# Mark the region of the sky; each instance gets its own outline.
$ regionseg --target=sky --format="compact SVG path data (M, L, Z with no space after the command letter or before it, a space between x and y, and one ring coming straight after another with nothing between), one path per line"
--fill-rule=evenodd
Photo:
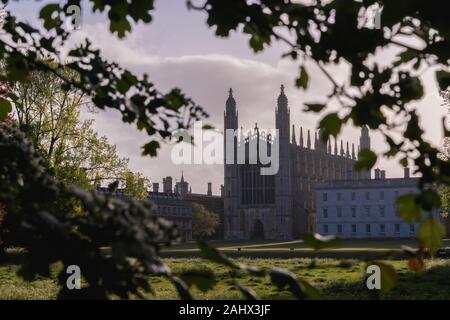
M310 84L307 92L296 89L293 83L298 75L298 63L281 57L286 50L284 44L278 43L256 55L250 48L246 36L233 32L229 38L219 38L214 35L214 30L208 27L204 13L186 10L185 0L156 0L152 24L136 24L132 33L122 40L110 34L104 16L82 11L81 28L72 33L71 43L76 44L88 36L105 57L138 74L147 73L158 89L163 91L179 87L205 109L211 116L205 121L219 130L223 130L223 113L229 88L233 88L239 114L239 123L245 128L253 128L256 121L259 128L273 128L275 120L275 106L281 83L285 86L291 113L291 124L295 125L299 137L299 128L315 130L321 115L313 115L302 111L306 101L324 101L332 86L314 65L306 65L310 75ZM172 145L164 145L157 158L141 157L141 146L150 139L131 125L122 124L118 112L111 110L83 115L95 119L95 128L102 135L106 135L111 143L116 144L119 155L130 159L130 168L147 176L151 182L162 182L163 177L170 175L178 182L183 169L185 179L191 184L193 193L206 193L208 181L213 183L213 194L220 194L220 186L223 182L223 167L219 165L174 165L170 156ZM432 70L422 70L422 77L425 87L425 97L416 103L427 138L433 145L438 146L442 143L441 119L446 111L441 102ZM37 26L41 25L38 16L39 8L49 1L23 1L11 3L8 8L20 19ZM402 177L402 169L394 159L380 159L376 166L387 171L387 177ZM347 125L339 138L357 144L359 140L359 129ZM387 148L380 134L371 131L373 151L381 152ZM375 59L380 62L388 62L399 48L390 48L379 53ZM343 79L348 68L344 65L330 69L337 80Z

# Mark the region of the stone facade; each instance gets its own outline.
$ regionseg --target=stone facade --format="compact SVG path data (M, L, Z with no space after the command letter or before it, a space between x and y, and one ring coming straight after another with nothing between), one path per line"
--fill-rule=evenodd
M191 203L183 198L180 194L176 193L156 192L150 192L148 198L150 200L155 204L154 212L155 216L164 218L176 224L182 241L187 241L192 240L192 212Z
M403 219L397 215L397 207L396 200L398 196L418 192L417 186L418 178L410 178L409 173L403 178L385 178L384 174L380 175L376 174L375 179L361 180L344 180L321 183L316 185L317 201L317 232L323 235L336 235L342 238L400 238L415 237L419 223L405 223ZM440 219L439 211L433 211L435 218Z
M186 200L181 194L172 192L172 177L165 177L163 188L166 192L159 192L159 183L153 183L153 191L148 193L146 199L152 201L155 205L152 213L157 217L164 218L176 224L182 241L187 241L192 240L192 212L191 201ZM111 192L106 188L99 188L98 191L120 199L124 201L129 201L129 199L121 189Z
M370 179L370 172L356 172L352 171L356 156L354 145L345 144L340 140L340 149L336 139L333 147L330 140L327 145L322 141L320 130L312 138L309 129L304 139L302 126L297 140L295 125L291 127L288 101L282 85L275 110L275 127L278 131L279 151L279 170L275 175L269 176L260 175L261 162L258 158L257 164L249 164L249 144L256 143L258 149L264 142L270 152L275 137L255 127L247 136L234 136L234 152L235 160L240 148L245 148L246 164L231 163L227 162L227 135L224 136L224 229L225 239L293 239L315 230L315 183L338 179ZM238 130L238 112L231 88L224 113L224 129ZM360 148L370 148L369 128L363 127L360 139Z
M153 183L153 192L150 193L150 198L157 206L159 216L163 216L170 220L175 221L180 227L180 231L184 234L183 239L186 240L190 240L193 238L192 233L192 203L196 202L202 205L208 210L218 214L220 221L220 225L215 234L210 237L210 239L223 239L223 218L223 196L216 196L212 194L212 185L209 181L207 185L207 194L193 193L191 188L189 186L189 182L185 180L183 172L180 181L176 182L174 187L172 188L173 177L168 176L163 179L163 189L171 192L159 192L154 190L159 190L159 183ZM177 214L173 214L179 210L184 211L187 206L189 207L189 221L185 221L185 216ZM166 207L168 210L160 209Z

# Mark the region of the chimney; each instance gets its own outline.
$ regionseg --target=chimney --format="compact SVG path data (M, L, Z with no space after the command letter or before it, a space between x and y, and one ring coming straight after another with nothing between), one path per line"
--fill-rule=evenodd
M381 170L380 173L380 177L381 179L385 179L386 177L386 175L385 170Z
M410 178L410 169L407 167L405 167L404 170L404 178L406 179Z
M380 179L380 168L379 170L378 168L374 170L375 178L376 179Z
M210 182L208 182L208 189L207 194L208 196L212 196L212 183Z
M153 183L153 192L158 193L159 191L159 183Z

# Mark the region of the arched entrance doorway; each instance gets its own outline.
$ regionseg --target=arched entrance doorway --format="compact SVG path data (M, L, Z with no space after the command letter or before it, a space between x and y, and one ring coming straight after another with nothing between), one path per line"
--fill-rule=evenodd
M254 224L251 237L254 240L263 240L264 238L264 226L261 220L257 219Z

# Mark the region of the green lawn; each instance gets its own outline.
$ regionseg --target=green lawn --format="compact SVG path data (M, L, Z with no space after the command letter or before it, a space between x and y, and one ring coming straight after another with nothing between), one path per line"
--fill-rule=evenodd
M362 281L364 261L359 260L342 258L336 259L312 258L300 258L236 258L238 262L263 268L280 267L293 272L296 276L306 280L317 287L326 299L367 299L371 298ZM193 288L193 294L198 299L225 299L242 298L241 293L232 285L236 281L253 289L263 298L270 299L282 299L291 297L288 292L279 290L270 284L269 279L256 277L241 273L230 272L227 268L196 258L165 258L164 260L176 274L194 268L202 268L211 270L215 274L217 281L213 289L205 293ZM386 299L450 299L450 260L433 259L426 261L426 269L419 273L414 273L407 268L406 260L387 260L396 270L399 278L397 285L389 294L381 296ZM58 291L56 276L61 267L57 265L52 266L52 279L40 278L28 283L17 275L18 264L23 258L23 254L16 251L10 251L8 264L0 265L0 299L54 299ZM174 288L166 279L159 277L149 277L149 281L156 292L156 295L146 294L149 299L174 299L179 298ZM279 244L273 243L247 243L243 244L215 243L226 251L239 245L244 253L248 250L267 248L269 253L275 250L283 250L294 244L302 249L302 243ZM339 249L363 248L377 249L379 247L390 249L405 241L387 243L380 243L379 242L355 242ZM179 250L193 250L193 245L189 243L176 246ZM340 254L338 248L335 254Z
M320 290L325 299L370 299L371 297L362 280L364 269L364 263L356 260L316 259L303 258L297 259L249 259L241 258L238 262L265 268L280 267L291 271L298 277L308 281ZM450 299L450 260L437 260L427 261L427 267L423 272L415 273L410 271L405 260L386 261L395 267L399 278L397 285L390 293L381 297L385 299ZM261 278L240 273L236 274L230 273L228 269L210 263L206 263L199 259L167 259L166 261L173 271L178 272L192 268L206 268L212 270L217 278L217 282L213 290L204 293L194 288L195 297L199 299L241 299L243 295L232 285L236 281L250 287L264 299L288 299L292 297L289 292L279 290L270 283L269 279ZM157 293L154 299L173 299L177 297L176 292L165 279L153 279L152 283Z
M315 252L304 244L302 240L288 241L263 241L257 242L211 241L209 243L231 257L240 258L252 257L253 258L325 258L348 259L358 258L359 259L370 259L382 257L389 253L393 254L390 258L402 259L406 257L401 254L401 245L407 245L412 247L416 247L416 240L412 239L376 239L372 240L344 240L341 245L334 248L321 251L319 253ZM193 258L198 257L198 249L195 242L188 242L176 244L169 248L163 250L162 256L168 258ZM443 244L450 247L450 239L445 239Z

